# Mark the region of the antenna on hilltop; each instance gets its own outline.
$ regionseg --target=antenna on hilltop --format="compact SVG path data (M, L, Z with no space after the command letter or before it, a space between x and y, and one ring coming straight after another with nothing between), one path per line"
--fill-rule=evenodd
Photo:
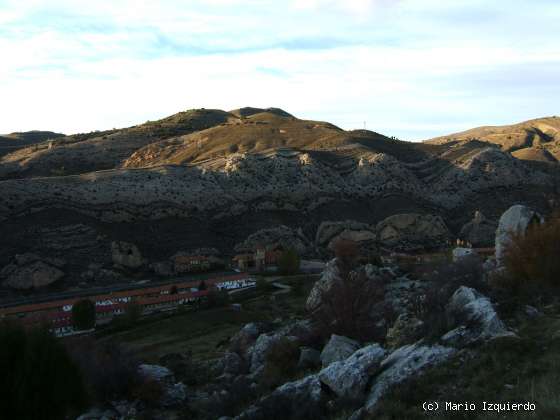
M364 121L363 124L364 128L362 129L366 130L366 121Z

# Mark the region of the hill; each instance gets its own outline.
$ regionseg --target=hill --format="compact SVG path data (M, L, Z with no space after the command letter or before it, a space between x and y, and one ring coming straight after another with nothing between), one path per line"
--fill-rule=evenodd
M35 144L0 158L0 239L0 267L13 261L14 255L29 252L69 262L65 270L77 282L92 266L112 269L111 242L124 241L136 244L144 257L143 273L149 273L153 266L180 251L195 251L202 247L212 247L229 256L242 249L249 249L259 244L293 246L305 257L325 257L336 237L354 238L376 253L379 249L412 251L443 248L465 232L483 246L490 245L498 216L513 204L524 202L545 213L560 191L560 171L550 144L557 140L542 142L542 149L521 148L511 153L501 144L458 136L421 143L402 142L368 130L345 131L327 122L301 120L280 109L243 108L229 112L217 110L192 110L129 128L68 136ZM471 222L476 210L485 215L484 222ZM551 140L554 132L540 125Z
M476 140L482 141L497 145L506 152L517 152L516 157L520 159L550 162L557 162L560 157L560 118L555 117L540 118L512 125L500 126L490 126L480 127L457 133L432 139L425 142L429 144L454 144L458 142Z
M21 148L48 140L56 139L65 136L64 134L47 131L43 131L33 130L35 131L21 132L16 132L4 135L0 135L0 157L4 155L15 151Z

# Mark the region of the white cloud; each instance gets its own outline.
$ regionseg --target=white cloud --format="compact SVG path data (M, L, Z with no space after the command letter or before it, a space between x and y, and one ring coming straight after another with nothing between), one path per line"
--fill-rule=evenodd
M72 132L126 126L171 114L183 109L199 107L230 109L242 106L279 106L301 117L329 120L346 128L358 128L365 119L371 129L408 138L427 137L482 123L506 122L558 112L554 109L560 88L559 30L547 21L559 15L560 6L543 16L521 8L516 14L478 0L451 2L426 0L421 8L416 1L294 0L289 9L273 1L201 0L192 2L116 0L84 3L70 0L32 1L7 3L0 13L0 49L4 61L0 67L0 133L19 130L44 129ZM521 32L510 28L521 22L532 30ZM547 68L546 81L539 80L539 68ZM467 2L477 6L467 11Z

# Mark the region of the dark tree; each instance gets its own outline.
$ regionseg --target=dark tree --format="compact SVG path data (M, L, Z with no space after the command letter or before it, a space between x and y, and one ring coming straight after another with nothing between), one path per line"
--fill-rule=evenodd
M87 299L83 299L75 303L72 308L72 321L73 325L76 330L85 330L93 328L95 325L95 304L91 301Z
M292 248L287 250L283 251L278 261L278 268L281 274L288 275L292 274L296 274L299 270L300 266L300 258L298 254Z
M86 394L79 369L72 361L61 342L50 333L46 327L38 327L27 331L17 324L5 322L0 322L0 395L2 395L1 417L8 419L34 419L57 420L76 415L86 404Z

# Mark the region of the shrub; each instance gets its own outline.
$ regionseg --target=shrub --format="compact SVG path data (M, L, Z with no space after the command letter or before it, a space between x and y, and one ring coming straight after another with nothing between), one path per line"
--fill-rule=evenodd
M72 358L79 367L83 375L89 393L92 399L99 402L103 402L118 399L124 399L134 396L130 393L141 380L138 370L139 363L131 352L115 342L107 342L99 345L89 337L81 337L68 341L68 347Z
M424 296L418 296L415 302L413 311L415 316L424 321L426 332L429 338L439 338L439 336L447 331L447 325L445 313L445 308L454 292L461 286L473 288L483 293L487 292L488 288L484 281L483 276L484 273L481 258L476 255L471 255L451 263L444 263L437 267L428 277L430 284Z
M163 387L161 383L155 380L146 378L147 379L140 380L134 387L131 392L132 396L142 401L148 405L153 407L158 405L164 392Z
M87 330L93 328L95 325L95 304L91 301L87 299L83 299L75 303L72 307L72 322L75 329L80 330Z
M336 334L363 341L383 341L385 333L385 328L379 326L380 321L385 321L385 317L390 310L384 300L384 286L380 280L370 280L366 275L363 269L356 271L341 272L340 278L333 282L331 287L321 292L321 304L313 314L314 319L325 336Z
M300 258L296 252L292 249L288 249L283 252L280 257L278 261L278 268L280 273L286 275L295 274L299 272L300 266Z
M358 244L354 241L343 239L338 239L334 245L334 253L337 260L337 263L341 271L348 271L354 267L359 257L359 249Z
M39 327L27 331L17 324L5 322L0 322L0 393L2 400L1 416L12 419L62 419L72 414L76 415L78 410L83 409L86 403L86 394L81 375L76 364L72 361L62 343L51 334L46 327Z
M257 292L262 293L270 293L274 287L274 286L265 279L261 277L256 280L256 288Z
M271 389L276 387L283 383L287 382L296 373L296 369L299 359L299 355L300 351L297 343L285 337L281 337L277 342L273 344L266 354L265 361L264 371L262 379L262 384Z
M214 290L210 290L207 296L207 303L209 307L223 307L227 305L230 301L230 297L227 290L216 290L212 289Z
M512 234L508 245L505 250L504 263L506 274L503 278L506 287L509 287L515 295L527 290L560 289L560 213L556 213L544 224L532 224L524 234Z

